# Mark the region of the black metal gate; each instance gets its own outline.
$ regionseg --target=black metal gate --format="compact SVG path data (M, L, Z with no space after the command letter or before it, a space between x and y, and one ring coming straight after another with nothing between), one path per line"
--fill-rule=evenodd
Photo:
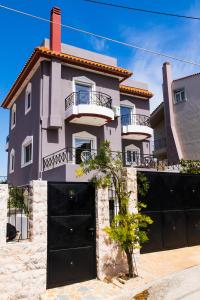
M48 182L48 248L47 271L47 287L50 288L60 286L67 284L91 279L96 277L96 234L95 225L95 190L89 183L68 183Z
M143 253L164 250L179 248L187 246L200 245L200 175L195 175L175 173L147 172L142 172L148 179L150 186L148 193L145 197L144 202L148 205L143 211L153 219L154 223L149 226L149 241L143 245L141 252Z

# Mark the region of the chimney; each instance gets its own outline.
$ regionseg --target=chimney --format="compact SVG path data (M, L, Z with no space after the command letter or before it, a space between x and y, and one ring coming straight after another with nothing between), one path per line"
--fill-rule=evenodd
M53 7L51 11L51 15L50 32L50 49L57 52L61 52L61 12L60 8L57 7Z

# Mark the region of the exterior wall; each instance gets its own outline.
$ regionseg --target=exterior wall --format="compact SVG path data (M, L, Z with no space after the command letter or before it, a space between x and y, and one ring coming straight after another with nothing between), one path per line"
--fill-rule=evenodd
M175 123L177 132L180 142L182 153L184 159L196 160L200 160L200 133L199 129L200 107L200 75L195 75L178 80L174 80L172 86L172 95L174 90L182 88L185 88L185 90L187 101L176 104L173 104L174 113L175 119Z
M150 107L149 100L146 100L122 94L120 96L120 105L126 105L131 107L135 107L135 114L150 116ZM126 147L132 145L133 145L133 149L139 150L141 155L147 155L151 154L150 141L150 139L146 139L145 141L140 141L124 139L122 141L122 151L124 152Z
M172 93L172 79L171 68L170 63L165 63L163 66L163 96L164 100L165 126L166 130L167 150L167 156L168 160L174 163L178 161L182 158L183 158L182 153L179 137L177 132L176 123L176 118L174 113L174 109Z
M0 241L0 282L1 300L15 300L19 299L34 300L39 300L39 294L46 290L46 271L47 249L47 183L43 181L34 181L31 183L30 214L30 240L21 242L12 242L6 243L6 235L7 211L8 189L8 185L0 185L0 202L1 206L0 215L0 234L1 232Z
M32 91L31 110L25 115L25 88L22 92L16 101L16 125L12 130L10 125L9 136L8 162L8 183L15 185L22 185L26 184L31 180L38 179L39 149L39 141L40 107L40 70L39 68L31 80L32 86ZM27 136L33 136L33 163L25 167L21 168L21 151L23 142ZM15 150L15 160L14 173L9 174L9 164L10 152L12 148ZM11 109L10 111L10 121L11 119Z
M49 99L50 99L51 83L50 79L51 69L51 62L43 64L43 73L42 78L43 82L42 105L42 157L46 156L67 147L73 147L72 138L72 134L78 133L84 131L97 137L97 148L103 140L109 140L113 151L121 151L122 147L121 142L121 123L119 118L101 127L75 124L66 122L64 114L65 112L65 98L73 92L73 77L85 77L89 80L95 82L96 90L107 94L112 97L112 106L120 106L119 89L119 81L117 79L86 71L72 68L66 66L62 66L60 77L56 76L58 82L54 82L54 86L60 91L58 93L59 97L56 103L57 107L56 111L60 113L62 123L60 129L53 129L48 127L48 117L51 105ZM45 179L59 178L59 180L77 181L78 180L75 175L75 170L78 165L67 164L67 166L60 167L42 174L42 178ZM83 181L87 178L82 178L81 181Z
M165 131L165 124L164 119L162 120L158 123L154 129L154 140L162 138L166 136Z

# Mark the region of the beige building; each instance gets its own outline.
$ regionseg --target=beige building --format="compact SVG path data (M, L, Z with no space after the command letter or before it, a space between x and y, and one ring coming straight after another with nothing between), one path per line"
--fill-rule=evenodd
M163 64L163 102L151 113L151 125L154 130L154 155L158 158L163 159L167 158L171 162L175 163L181 159L197 160L200 159L200 127L199 123L200 119L200 73L194 74L188 76L173 80L171 67L170 63L167 62Z

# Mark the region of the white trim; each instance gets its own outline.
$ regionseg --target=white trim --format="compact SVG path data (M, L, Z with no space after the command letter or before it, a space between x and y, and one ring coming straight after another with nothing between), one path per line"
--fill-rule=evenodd
M31 110L32 102L32 86L31 82L29 82L25 91L25 115ZM30 106L29 108L27 107L28 103L28 96L30 93Z
M16 104L14 104L11 111L11 131L14 127L15 129L16 123ZM15 123L13 123L13 118L15 112Z
M79 76L77 77L73 77L72 82L72 88L73 92L76 92L76 84L78 84L86 86L91 87L91 91L94 92L96 91L96 83L85 76Z
M9 162L9 171L10 175L12 173L14 173L15 165L15 151L12 147L12 150L10 151ZM12 170L12 159L14 159L13 168Z
M33 162L33 136L27 136L22 144L21 153L21 168L26 167L28 165L32 164ZM25 152L24 154L25 147L26 147L31 144L32 145L31 150L31 159L30 161L25 163L24 160L24 156Z
M97 149L97 137L85 131L83 131L81 132L72 134L72 139L73 155L73 159L72 163L76 164L75 163L75 140L78 139L82 139L91 140L93 145L92 144L92 148L91 151L92 149L94 153Z
M134 162L133 161L129 162L127 160L127 151L136 152L137 152L137 154L140 160L140 148L134 145L135 144L130 144L132 145L129 145L125 147L125 155L126 165L134 165ZM135 163L137 163L136 161Z

